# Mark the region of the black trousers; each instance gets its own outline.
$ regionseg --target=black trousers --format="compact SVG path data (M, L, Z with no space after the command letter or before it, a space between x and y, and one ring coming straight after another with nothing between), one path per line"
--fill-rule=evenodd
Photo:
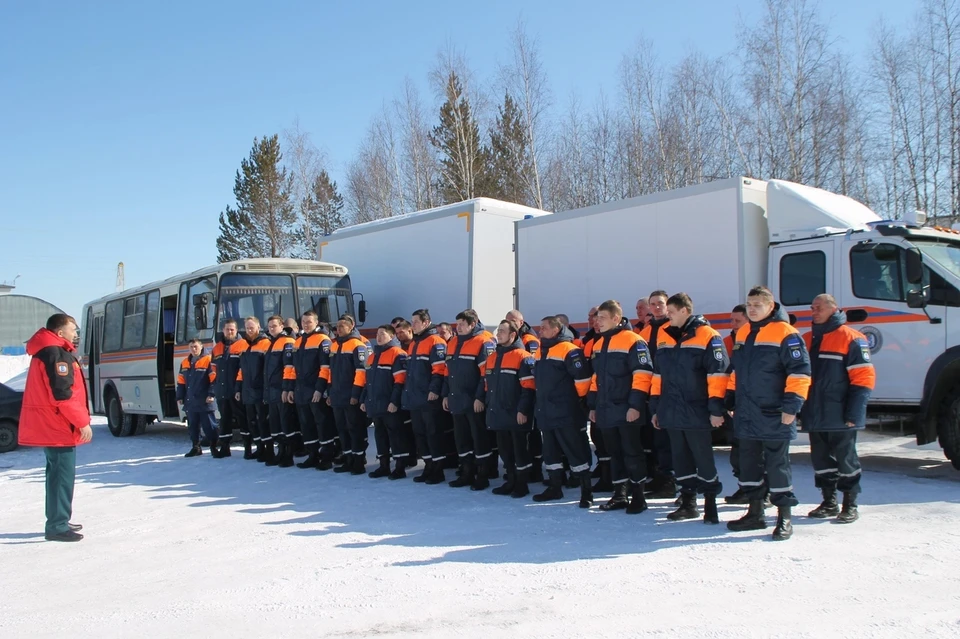
M529 448L529 430L497 430L496 435L500 457L503 461L506 470L521 473L529 472L532 467L532 459Z
M811 458L815 474L815 480L817 488L860 494L861 465L856 448L857 432L854 428L846 431L818 431L810 432Z
M269 422L268 406L261 402L254 404L244 404L247 420L247 425L253 437L253 441L272 441Z
M680 487L682 493L692 494L717 495L722 491L722 485L719 479L713 452L711 429L665 429L670 441L676 480Z
M589 435L594 447L598 462L609 462L610 458L605 444L601 429L594 423L590 423L589 428Z
M270 431L273 437L280 440L281 434L285 441L300 435L299 425L295 418L296 409L294 405L288 403L278 402L272 402L268 404Z
M368 444L367 437L367 424L365 414L360 410L359 405L350 404L345 406L333 406L333 412L336 425L342 444L344 453L351 453L365 456Z
M741 474L738 483L748 499L759 500L764 498L766 490L769 489L771 501L775 506L795 506L799 503L793 491L791 466L789 456L790 441L786 440L758 440L740 438L740 452ZM766 471L766 480L763 478Z
M411 415L409 411L401 409L397 414L401 416L401 430L403 435L403 439L407 444L405 449L411 458L410 463L415 465L419 453L416 439L413 428Z
M529 440L530 444L529 444L533 465L539 467L543 462L543 445L541 432L535 421L532 430L530 431Z
M641 439L641 425L637 425L608 428L602 428L602 435L610 458L612 479L614 484L630 481L635 484L645 483L647 479L647 467Z
M403 415L399 412L394 413L387 413L382 416L373 418L374 432L378 457L390 456L395 460L401 458L406 459L410 451L411 443L404 428Z
M319 433L318 428L312 407L313 403L307 404L297 403L296 408L300 427L303 438L303 442L304 446L319 445Z
M729 461L732 469L732 473L735 478L740 478L740 445L739 440L735 437L732 426L730 427L724 426L727 431L727 440L730 446L730 450Z
M442 438L443 446L446 456L457 456L458 450L455 434L455 425L452 414L441 409L438 414L440 433L440 437Z
M250 434L247 424L246 412L245 407L240 403L231 397L223 400L218 400L218 408L220 413L219 436L220 439L228 439L232 438L234 428L238 429L243 437L247 438Z
M461 463L479 461L491 457L490 434L485 425L485 413L470 412L463 414L452 414L457 453Z
M441 409L430 408L411 410L410 412L413 430L419 455L426 461L439 460L447 456L447 451L443 437L443 427Z
M212 411L187 412L188 432L191 440L194 445L199 444L201 430L208 441L212 444L217 441L217 423L215 415Z
M582 476L589 476L590 470L591 455L588 442L582 429L575 427L564 427L566 428L546 429L541 431L545 468L551 478L559 480L562 476L564 467L562 462L564 455L569 463L571 473Z

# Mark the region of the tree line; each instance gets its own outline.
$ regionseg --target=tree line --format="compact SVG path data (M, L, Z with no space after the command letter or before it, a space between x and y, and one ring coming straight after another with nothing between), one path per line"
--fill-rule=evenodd
M669 67L658 61L652 41L642 40L621 58L616 90L600 92L589 102L574 94L561 103L551 90L537 41L520 21L511 33L511 51L494 78L478 79L463 55L451 46L441 50L429 78L436 107L430 107L409 77L398 96L384 102L347 165L342 189L328 176L325 159L298 125L283 134L286 157L281 155L279 135L257 140L237 173L234 192L237 204L221 212L220 261L251 256L315 256L317 235L344 225L378 219L477 197L492 197L557 212L739 175L765 179L786 179L848 195L870 206L883 217L898 218L917 209L927 212L931 224L950 225L960 221L960 0L918 0L914 21L903 25L875 24L869 52L858 60L844 50L824 16L824 8L812 0L767 0L757 21L739 25L734 52L716 57L693 51Z

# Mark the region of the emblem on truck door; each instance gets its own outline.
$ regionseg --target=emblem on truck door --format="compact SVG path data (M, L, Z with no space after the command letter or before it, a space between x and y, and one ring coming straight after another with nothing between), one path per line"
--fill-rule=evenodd
M882 348L883 342L882 333L876 328L871 326L867 326L860 329L864 336L866 337L869 348L871 354L875 354Z

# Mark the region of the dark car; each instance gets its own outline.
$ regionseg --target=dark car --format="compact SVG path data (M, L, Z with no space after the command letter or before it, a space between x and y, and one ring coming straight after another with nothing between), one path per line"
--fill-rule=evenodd
M0 453L10 452L18 447L18 427L26 379L26 372L18 375L4 383L0 383Z

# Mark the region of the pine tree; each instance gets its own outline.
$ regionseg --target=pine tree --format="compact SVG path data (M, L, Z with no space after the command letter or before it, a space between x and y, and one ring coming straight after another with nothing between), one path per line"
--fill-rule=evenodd
M299 227L296 233L296 242L299 249L298 257L306 259L315 259L317 254L317 239L343 226L343 218L344 198L339 194L336 182L332 181L326 170L321 170L314 180L309 194L303 203L303 213L307 221Z
M523 114L518 104L506 92L503 104L498 109L495 127L490 133L490 153L491 157L490 196L521 204L528 204L527 197L528 190L524 176L530 165L530 156L523 121Z
M450 72L445 90L446 100L440 109L440 122L429 136L431 142L440 154L440 180L439 188L441 199L446 203L456 202L484 195L489 188L489 150L482 145L478 125L459 78L455 72Z
M289 255L294 245L296 230L296 216L290 195L291 184L286 169L281 166L282 155L277 135L261 139L255 138L249 157L242 160L240 169L236 173L234 190L236 208L228 207L220 216L220 235L217 240L219 262L237 259L257 257L280 257Z

